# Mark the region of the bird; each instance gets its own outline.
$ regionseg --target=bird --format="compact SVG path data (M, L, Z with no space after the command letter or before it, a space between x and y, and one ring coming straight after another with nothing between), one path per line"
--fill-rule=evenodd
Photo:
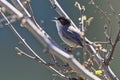
M96 53L94 48L95 46L97 49L98 45L97 45L93 42L89 40L83 35L82 34L82 33L79 28L75 28L72 24L70 20L71 19L69 19L65 17L57 17L59 18L55 18L55 20L53 20L56 24L56 29L57 27L58 34L63 42L69 46L69 47L75 49L73 48L86 47L88 51L88 52L95 53ZM105 52L107 51L103 48L101 48L101 51Z
M72 25L70 20L64 17L60 17L56 18L55 20L53 20L56 24L56 29L57 27L58 34L63 42L69 46L69 47L74 48L83 47L83 36L81 34L80 30L77 28L73 27L73 25Z

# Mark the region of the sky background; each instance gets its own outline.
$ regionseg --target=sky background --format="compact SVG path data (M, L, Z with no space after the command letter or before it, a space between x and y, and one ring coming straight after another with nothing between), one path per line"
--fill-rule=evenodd
M43 65L39 64L36 62L23 56L18 56L14 48L17 47L19 47L26 52L27 52L21 44L14 34L8 27L3 25L3 28L0 28L0 80L51 80L53 79L52 72L44 67ZM58 36L55 24L51 20L55 19L53 18L59 16L51 7L49 0L31 0L31 5L33 9L34 15L38 23L57 43L61 45L62 42ZM81 4L86 6L86 10L85 15L87 15L88 18L92 16L94 19L90 27L88 27L87 36L91 41L102 41L104 40L104 36L103 32L104 28L103 28L106 23L106 21L104 17L92 6L88 4L89 0L76 0L79 1ZM48 61L50 59L48 54L43 53L43 47L39 43L31 34L28 30L22 27L21 27L17 24L13 24L17 30L28 43L33 49L36 52L44 59ZM108 13L111 20L112 26L112 35L113 41L118 30L118 24L117 20L115 16L112 12L107 2L109 0L95 0L97 5L99 5L101 9L102 9ZM74 4L75 0L58 0L58 1L63 8L73 21L74 21L77 26L78 24L79 11L74 7ZM120 45L118 44L116 48L114 56L114 60L111 61L110 65L115 74L120 78L120 67L119 69L120 63ZM120 14L120 4L119 6L120 0L110 0L116 13ZM61 80L63 79L57 78L57 80Z

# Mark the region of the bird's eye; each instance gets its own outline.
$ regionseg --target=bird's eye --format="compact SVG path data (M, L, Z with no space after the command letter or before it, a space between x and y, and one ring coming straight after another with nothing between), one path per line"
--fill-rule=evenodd
M63 22L63 19L60 19L60 22Z

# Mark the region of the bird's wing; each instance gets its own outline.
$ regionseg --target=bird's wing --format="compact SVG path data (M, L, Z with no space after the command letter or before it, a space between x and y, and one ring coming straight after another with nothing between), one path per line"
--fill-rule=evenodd
M65 37L73 42L82 46L82 42L83 40L78 32L77 32L73 30L68 28L69 29L63 29L62 33L64 37ZM69 35L68 36L68 34L69 34Z

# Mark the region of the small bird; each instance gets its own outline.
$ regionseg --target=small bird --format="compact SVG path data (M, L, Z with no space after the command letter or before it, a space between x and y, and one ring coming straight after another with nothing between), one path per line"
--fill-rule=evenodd
M59 17L57 18L54 20L53 20L56 24L57 30L59 35L63 42L69 46L69 47L74 49L75 48L86 46L86 47L88 51L88 52L95 53L94 51L96 51L92 49L95 47L96 48L99 46L97 45L93 42L89 41L86 37L83 36L81 31L77 28L76 28L72 25L70 20L64 17ZM100 50L104 52L106 52L106 49L105 49L101 47L101 49Z
M80 33L81 33L79 29L73 27L70 20L64 17L58 17L60 18L55 18L57 19L53 20L56 24L57 30L59 35L63 42L72 48L81 47L83 47L83 38Z

